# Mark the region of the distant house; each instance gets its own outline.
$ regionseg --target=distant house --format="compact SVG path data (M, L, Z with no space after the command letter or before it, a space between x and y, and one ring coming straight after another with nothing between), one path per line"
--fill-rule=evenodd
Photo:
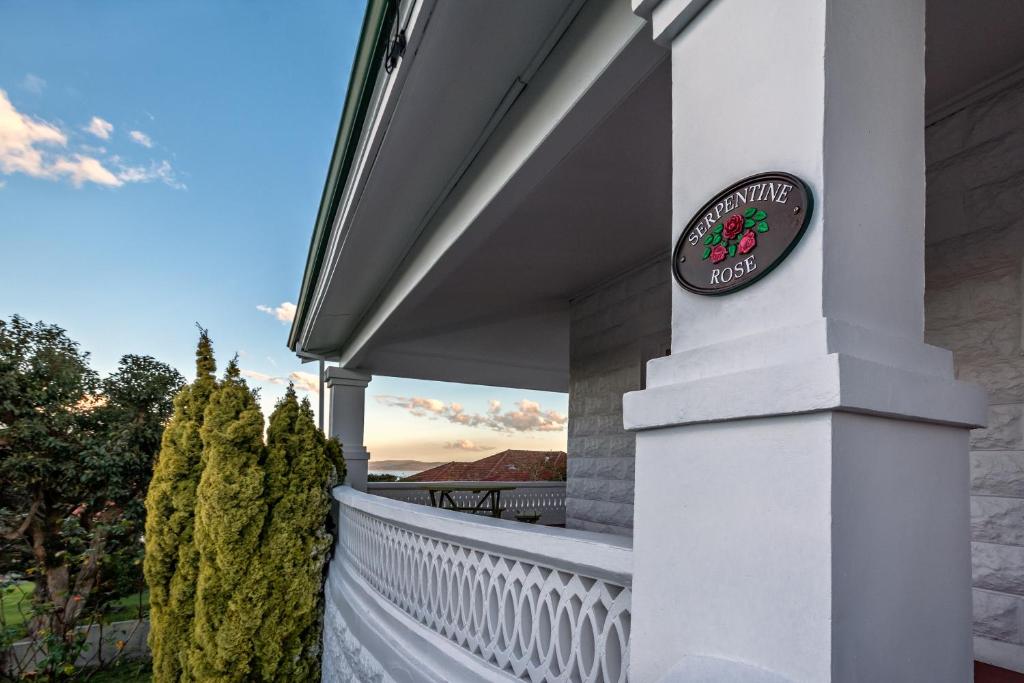
M453 462L438 466L408 477L402 480L412 482L449 481L564 481L566 477L567 455L564 451L548 451L514 450L510 449L473 462Z

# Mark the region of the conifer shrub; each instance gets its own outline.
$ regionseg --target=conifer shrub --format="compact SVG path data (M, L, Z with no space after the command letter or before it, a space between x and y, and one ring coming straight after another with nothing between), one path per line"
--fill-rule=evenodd
M197 380L178 395L148 496L146 577L150 582L154 616L150 637L156 683L262 681L318 681L320 672L324 568L333 541L328 529L331 487L345 478L341 446L318 430L308 400L299 401L291 385L271 415L264 445L264 420L255 393L246 386L234 359L220 382L215 380L212 350L204 330L197 353Z
M212 344L206 330L201 329L196 354L196 380L184 388L175 397L173 414L165 429L146 499L144 574L150 590L150 630L148 639L153 659L153 675L155 681L179 681L182 669L182 656L191 648L195 594L200 559L194 541L194 519L197 488L201 474L203 448L200 432L208 402L217 385Z
M201 432L203 447L203 468L196 495L195 540L199 555L199 572L195 600L194 636L185 671L185 678L201 681L242 681L259 680L258 676L250 675L255 659L254 641L262 624L267 596L267 584L261 577L270 571L260 565L263 528L267 518L267 506L264 467L266 449L263 443L264 418L255 396L240 376L236 360L229 364L225 377L210 399ZM278 615L270 614L268 618L279 619Z
M267 435L266 494L269 509L268 522L258 565L267 596L265 621L256 643L260 680L301 682L320 680L319 659L321 628L323 571L332 540L325 527L330 503L328 489L334 477L334 466L328 458L328 448L336 449L336 442L326 440L315 424L308 400L298 401L293 387L289 386L285 396L277 405L271 417Z

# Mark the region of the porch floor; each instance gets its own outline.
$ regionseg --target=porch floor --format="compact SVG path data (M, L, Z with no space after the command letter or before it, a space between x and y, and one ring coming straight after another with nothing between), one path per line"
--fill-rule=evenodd
M1015 672L976 661L974 668L974 679L975 683L1024 683L1024 674Z

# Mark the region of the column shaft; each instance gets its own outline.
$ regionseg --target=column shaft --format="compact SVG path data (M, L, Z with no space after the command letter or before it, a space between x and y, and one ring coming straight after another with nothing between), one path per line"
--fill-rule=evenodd
M367 373L344 368L330 367L326 370L325 385L331 393L329 434L341 442L347 470L346 483L361 491L366 491L368 460L370 456L363 443L365 403L365 390L372 376Z

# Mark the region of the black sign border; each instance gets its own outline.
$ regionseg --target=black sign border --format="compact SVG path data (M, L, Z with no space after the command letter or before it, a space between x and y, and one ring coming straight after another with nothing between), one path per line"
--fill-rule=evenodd
M802 238L810 222L814 207L814 198L807 184L799 177L789 173L780 171L769 171L755 174L739 180L716 194L694 214L677 240L672 256L672 270L674 278L681 287L693 293L704 296L724 296L738 292L754 284L769 274L786 259ZM791 183L802 191L806 199L803 220L794 237L776 259L758 274L732 288L715 290L703 289L692 285L685 281L679 271L679 258L684 247L687 235L696 227L695 223L704 217L718 202L723 197L756 180L779 180Z

